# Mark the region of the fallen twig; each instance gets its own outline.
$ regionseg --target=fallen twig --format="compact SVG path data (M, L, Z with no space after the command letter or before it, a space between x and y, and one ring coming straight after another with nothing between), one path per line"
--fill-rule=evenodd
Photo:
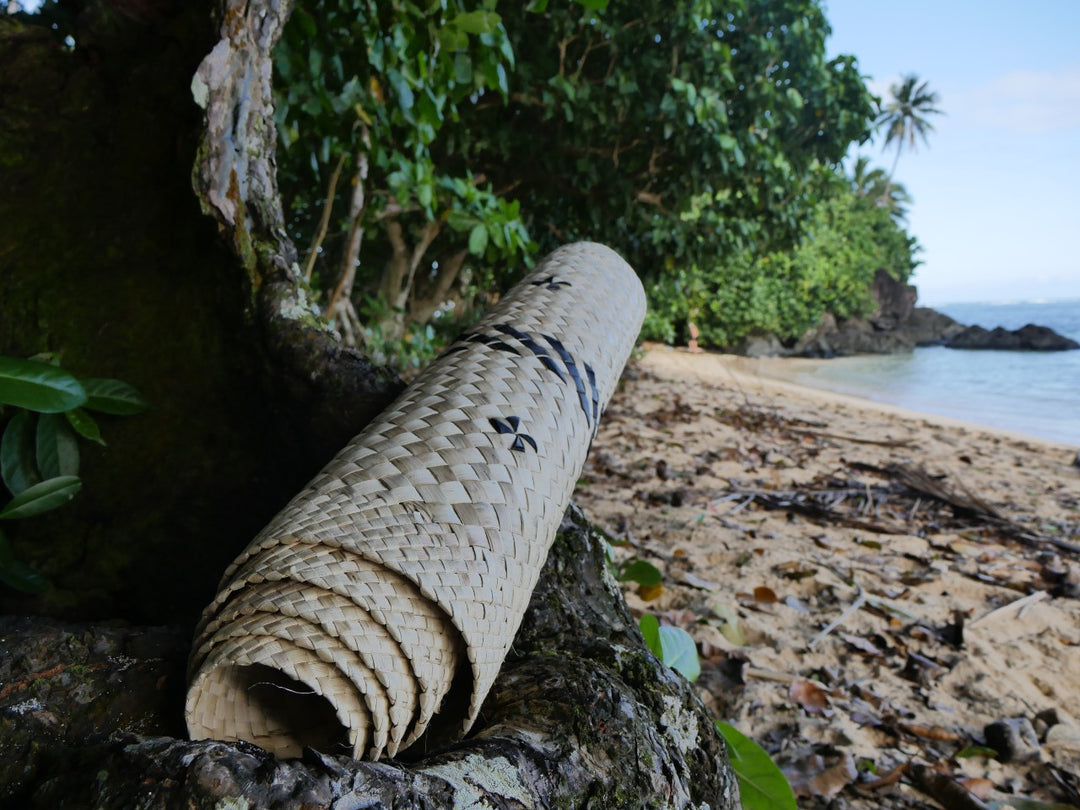
M837 627L841 624L851 615L860 609L866 602L866 594L862 587L857 583L854 584L858 592L855 599L838 617L828 624L809 642L808 646L812 649L822 640Z
M988 805L977 798L951 776L934 770L930 766L916 764L909 767L908 774L914 787L939 803L947 810L988 810Z
M1049 598L1049 594L1045 591L1039 590L992 610L969 623L967 627L972 627L993 619L998 618L1011 611L1016 610L1018 616L1023 609L1032 604Z
M887 447L901 447L910 445L913 441L909 439L893 439L879 440L831 433L807 429L793 427L788 429L791 433L838 440L859 444L872 445Z

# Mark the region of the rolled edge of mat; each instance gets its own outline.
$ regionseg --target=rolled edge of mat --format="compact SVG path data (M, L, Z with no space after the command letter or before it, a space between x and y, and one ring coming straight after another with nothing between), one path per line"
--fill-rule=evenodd
M314 653L298 648L292 649L286 661L258 649L229 650L218 650L204 663L189 689L185 707L189 733L193 740L206 739L245 740L261 747L282 759L300 757L305 746L329 753L358 755L368 746L370 721L361 721L342 704L341 695L354 688L342 674L330 671Z
M475 327L461 337L300 492L230 566L198 632L186 710L192 738L245 739L285 758L299 755L305 747L378 759L400 739L402 750L428 730L459 736L470 728L512 642L605 407L634 344L645 308L644 293L633 269L611 249L592 243L580 243L555 250ZM384 594L365 580L372 602L356 589L372 564L411 591L423 593L423 614L437 613L440 643L418 651L425 659L453 635L456 653L438 678L449 690L419 689L420 715L414 726L386 735L386 709L373 716L364 687L330 646L288 633L231 638L211 618L240 590L279 578L309 582L360 602L403 645L381 613ZM264 551L281 565L251 569ZM295 560L272 550L278 544L296 545ZM473 550L468 559L449 555L457 548ZM419 661L408 655L409 668L420 678ZM596 273L577 276L583 265ZM333 566L325 556L342 556ZM349 565L355 555L367 563Z

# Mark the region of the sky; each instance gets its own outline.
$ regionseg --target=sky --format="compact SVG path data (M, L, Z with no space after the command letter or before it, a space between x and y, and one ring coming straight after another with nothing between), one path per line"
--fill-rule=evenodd
M833 32L827 43L828 54L854 54L873 91L882 97L903 74L916 73L938 94L943 115L933 117L928 142L901 154L895 177L913 197L907 225L924 249L912 282L918 286L920 304L934 306L957 302L1080 298L1080 0L1010 0L821 0ZM888 172L895 154L883 150L883 136L857 150Z

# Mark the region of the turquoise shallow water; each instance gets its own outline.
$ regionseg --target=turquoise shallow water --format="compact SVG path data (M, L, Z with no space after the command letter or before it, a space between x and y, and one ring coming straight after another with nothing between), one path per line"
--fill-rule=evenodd
M917 348L913 354L836 358L794 375L797 382L934 414L941 415L1080 446L1080 350L1048 353L951 350L941 347ZM1047 326L1080 342L1080 298L1066 301L947 305L936 308L967 325L978 324L989 329L1000 325L1012 329L1031 323Z

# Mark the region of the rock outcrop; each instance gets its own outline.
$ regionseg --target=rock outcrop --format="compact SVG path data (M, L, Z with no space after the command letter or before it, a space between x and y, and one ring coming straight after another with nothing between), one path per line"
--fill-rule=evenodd
M916 287L896 280L883 269L878 269L871 287L871 292L878 305L876 311L868 319L874 330L881 331L895 330L908 321L914 310L918 295Z
M1080 348L1076 342L1045 327L1031 324L1012 331L999 327L989 331L977 325L968 327L934 309L916 306L917 292L916 287L895 280L883 270L879 270L870 289L878 306L867 318L838 319L827 313L815 327L794 341L782 341L774 334L755 334L745 337L732 349L735 353L751 357L795 357L828 358L861 354L888 354L912 351L915 347L934 346L962 349L986 349L1036 351L1060 351Z
M899 331L903 334L916 346L923 346L944 345L950 339L964 330L964 326L952 318L931 308L925 307L915 307L908 318L899 327Z
M1004 350L1021 351L1059 351L1080 349L1080 343L1059 334L1050 328L1032 324L1028 324L1016 330L1009 330L999 327L989 330L977 325L968 327L949 339L945 344L949 348L962 349Z

